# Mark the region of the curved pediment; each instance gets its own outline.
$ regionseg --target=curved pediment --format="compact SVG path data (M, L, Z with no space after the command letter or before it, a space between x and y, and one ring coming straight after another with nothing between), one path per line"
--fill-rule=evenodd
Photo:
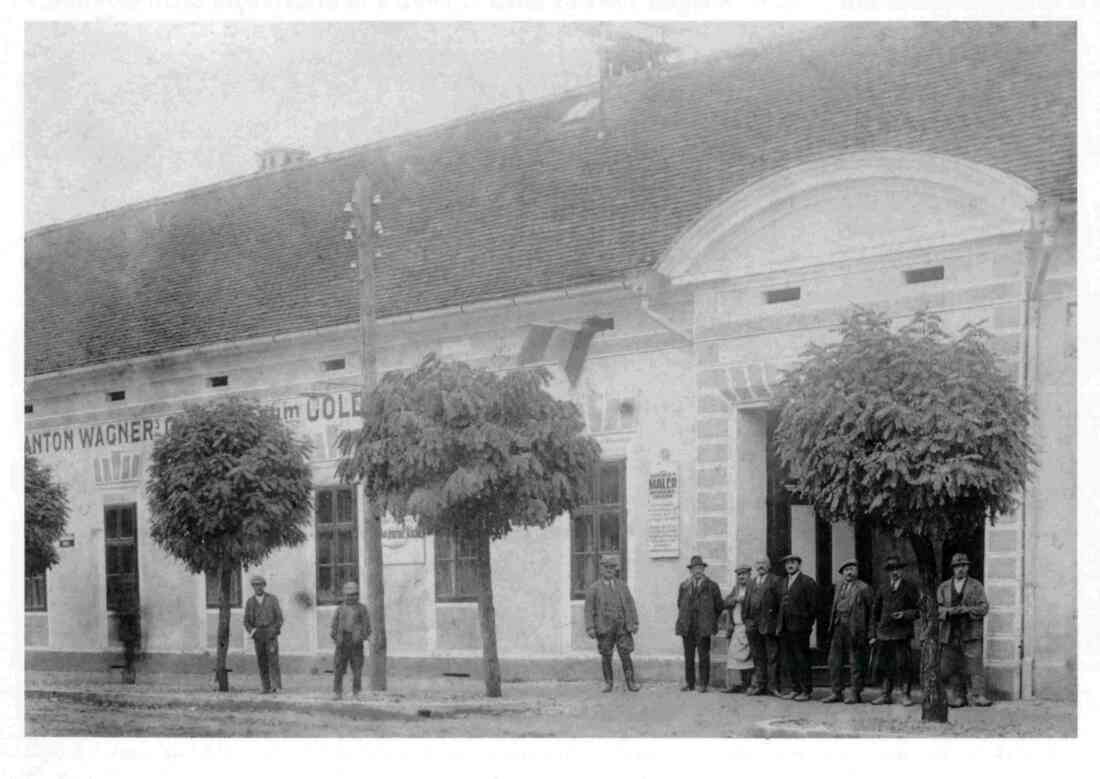
M1022 181L990 168L940 155L887 151L848 154L824 159L785 170L742 189L714 206L677 239L655 268L675 284L734 277L952 243L1027 229L1036 192Z

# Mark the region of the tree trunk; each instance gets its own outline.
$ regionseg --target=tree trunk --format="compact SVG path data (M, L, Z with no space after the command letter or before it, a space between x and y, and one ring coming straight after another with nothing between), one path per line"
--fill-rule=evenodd
M920 612L922 629L920 637L920 683L923 694L922 707L922 721L944 723L948 722L948 709L944 690L939 675L941 648L939 637L939 619L936 592L939 582L939 561L942 551L942 541L918 535L909 535L909 541L917 558L921 582Z
M365 523L364 539L366 554L366 604L371 624L370 653L368 661L369 679L369 689L373 691L385 691L387 687L387 640L386 631L382 544L380 518L377 514L364 487L364 507Z
M217 638L216 681L220 692L229 692L227 661L230 627L230 604L232 581L232 567L223 563L219 567L217 574L219 585L219 604Z
M476 541L479 589L478 598L478 609L483 648L483 657L486 697L502 697L500 670L497 648L495 625L495 610L493 600L492 585L490 539L488 532L479 528Z

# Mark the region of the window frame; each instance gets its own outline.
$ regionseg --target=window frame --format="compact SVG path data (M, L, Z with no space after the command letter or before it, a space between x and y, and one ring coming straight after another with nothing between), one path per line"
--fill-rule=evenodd
M31 575L25 575L25 596L24 611L32 613L44 613L48 611L48 607L47 584L46 579L47 574L44 570L42 573ZM41 602L31 602L29 597L33 587L33 591L41 592ZM35 584L40 581L40 585Z
M591 476L589 484L589 502L577 507L571 514L569 542L570 568L569 578L570 600L584 600L588 586L599 576L599 557L606 553L618 554L620 558L620 579L626 583L628 574L626 548L628 522L626 496L626 458L615 458L601 461ZM601 549L601 535L597 532L599 519L609 514L618 514L618 549ZM618 502L601 502L601 495L604 484L603 472L610 465L616 469ZM595 572L591 581L585 581L579 590L575 586L578 562L582 565L587 558L592 558L591 570ZM579 552L575 548L578 523L585 523L588 527L589 549Z
M314 496L315 566L314 564L316 601L318 606L337 605L342 601L342 586L345 581L359 582L359 537L358 489L353 486L334 485L315 488ZM339 521L339 502L341 494L351 495L350 521ZM350 560L341 557L339 540L344 532L351 530L351 553ZM329 520L321 521L322 494L329 494ZM331 590L322 588L322 569L330 569ZM322 562L321 548L324 544L328 544L328 562ZM352 571L353 576L342 578L340 571Z
M476 602L478 598L478 576L476 547L470 548L476 541L469 539L461 539L456 530L440 530L435 533L433 554L435 602L440 603L453 603ZM459 585L464 579L460 574L460 566L467 566L467 580L473 582L473 590L468 592L460 591ZM446 557L441 559L441 538L446 538L447 552ZM445 563L449 568L449 575L441 575L441 563ZM448 582L449 588L447 592L440 592L440 584L444 581Z
M118 582L132 579L135 607L140 607L140 589L139 560L137 540L137 503L121 503L105 505L103 509L104 523L105 583L106 607L109 614L119 613L119 598L121 594ZM111 573L111 549L123 549L128 547L133 558L133 573ZM112 512L119 512L119 519L127 510L131 513L133 535L111 535L111 524L108 519Z
M205 601L207 610L220 608L218 586L216 579L216 572L206 571L204 575ZM234 578L231 588L230 608L241 608L243 604L243 571L238 567L233 570Z

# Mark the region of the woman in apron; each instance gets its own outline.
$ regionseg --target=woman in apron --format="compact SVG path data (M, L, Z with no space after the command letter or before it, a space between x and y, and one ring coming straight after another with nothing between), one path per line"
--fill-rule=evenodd
M751 650L742 614L742 605L747 595L748 578L752 568L748 566L740 566L735 569L736 581L731 592L724 602L725 609L724 616L728 624L726 631L728 642L726 670L726 693L742 692L750 683L754 665L751 655Z

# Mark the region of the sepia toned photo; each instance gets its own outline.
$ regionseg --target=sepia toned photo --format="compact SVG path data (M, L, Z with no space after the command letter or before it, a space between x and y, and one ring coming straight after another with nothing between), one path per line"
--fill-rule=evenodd
M41 20L24 24L24 735L34 737L307 738L1075 738L1077 734L1077 24L1072 21L799 22L521 21L178 22Z

